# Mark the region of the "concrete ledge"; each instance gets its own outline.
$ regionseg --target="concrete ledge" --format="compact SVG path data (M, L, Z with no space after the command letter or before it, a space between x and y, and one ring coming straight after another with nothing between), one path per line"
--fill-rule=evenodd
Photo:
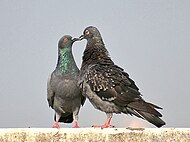
M0 142L126 142L124 141L130 142L134 141L135 142L165 142L163 141L172 142L190 142L190 128L147 128L145 129L141 128L137 129L116 128L101 129L89 128L80 128L76 129L72 128L63 128L59 129L49 128L9 128L5 129L0 129Z

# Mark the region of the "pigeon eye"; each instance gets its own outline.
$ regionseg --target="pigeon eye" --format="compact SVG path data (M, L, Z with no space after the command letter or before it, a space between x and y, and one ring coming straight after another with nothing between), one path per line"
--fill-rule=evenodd
M68 38L64 38L63 42L66 43L68 40Z
M87 29L85 32L85 35L89 35L89 31Z

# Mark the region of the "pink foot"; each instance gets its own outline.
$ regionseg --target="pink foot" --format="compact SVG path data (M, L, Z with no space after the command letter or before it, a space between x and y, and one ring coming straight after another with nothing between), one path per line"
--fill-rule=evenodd
M103 125L98 126L94 125L91 127L98 128L102 128L100 129L107 128L113 128L114 126L110 124L105 124Z
M77 122L76 122L73 128L80 128Z
M55 123L52 128L59 128L61 127L57 124L59 123Z

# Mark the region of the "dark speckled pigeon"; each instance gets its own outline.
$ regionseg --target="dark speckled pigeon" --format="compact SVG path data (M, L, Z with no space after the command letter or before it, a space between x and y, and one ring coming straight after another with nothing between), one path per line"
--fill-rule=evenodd
M68 35L66 35L61 38L58 44L58 60L56 68L52 73L49 78L47 84L47 99L50 107L54 109L55 111L55 118L54 116L55 122L53 128L59 128L58 122L71 123L72 123L74 118L74 126L75 128L79 127L78 122L78 116L79 110L81 105L83 105L85 101L85 97L83 95L82 97L82 92L80 88L77 86L77 82L79 73L79 70L74 60L72 52L72 44L79 39L76 38L72 39L72 37Z
M104 125L100 126L93 126L96 127L105 128L110 127L114 127L110 123L113 113L123 113L133 115L146 120L158 127L165 125L165 122L161 119L162 115L155 109L161 109L161 108L151 103L145 101L142 97L137 86L136 87L135 83L123 69L116 65L114 63L109 56L107 49L106 49L100 33L96 27L89 26L85 29L82 36L79 38L83 39L87 39L87 43L86 48L83 54L83 60L81 68L80 75L79 85L83 90L83 94L88 98L95 108L101 110L107 114L107 119Z

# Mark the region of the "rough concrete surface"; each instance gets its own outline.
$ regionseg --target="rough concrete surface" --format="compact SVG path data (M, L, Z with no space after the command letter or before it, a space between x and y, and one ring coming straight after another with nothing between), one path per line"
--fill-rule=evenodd
M109 128L105 129L93 128L63 128L59 129L53 128L2 128L4 129L0 129L0 142L190 142L190 128L145 128L147 129L141 128L137 129L127 128Z

